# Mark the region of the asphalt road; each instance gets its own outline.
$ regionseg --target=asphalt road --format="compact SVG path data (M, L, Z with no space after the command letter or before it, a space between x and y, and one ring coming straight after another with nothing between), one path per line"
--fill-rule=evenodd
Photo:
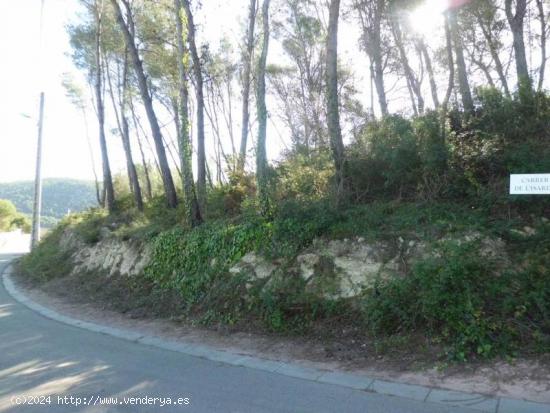
M228 365L127 341L66 325L43 317L13 300L0 284L0 412L161 412L309 412L313 413L330 412L395 413L475 412L469 409L451 407L388 396L305 380L248 368ZM0 252L0 273L14 255ZM38 404L16 404L25 402L25 398ZM168 404L168 398L179 405ZM98 405L100 401L111 404Z

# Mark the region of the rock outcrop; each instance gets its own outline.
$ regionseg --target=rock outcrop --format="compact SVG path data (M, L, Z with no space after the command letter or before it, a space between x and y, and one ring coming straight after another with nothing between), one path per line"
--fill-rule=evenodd
M377 281L382 282L393 277L404 277L416 262L431 257L438 257L440 253L437 247L445 243L451 242L459 245L468 242L479 242L479 253L483 256L496 261L505 266L508 261L504 243L501 239L486 237L476 231L463 234L445 237L431 243L414 240L406 240L400 237L394 240L376 241L368 241L360 237L351 239L335 240L316 239L311 246L298 255L293 261L282 267L279 262L272 262L254 253L247 254L229 270L233 274L242 274L249 277L248 287L262 281L263 285L269 285L271 277L295 274L302 278L306 285L306 290L320 297L331 299L358 297L365 289L373 288Z
M73 263L73 268L72 273L89 272L100 272L110 276L120 275L121 276L134 276L140 274L149 262L151 258L151 252L150 247L143 243L133 240L121 240L104 233L101 240L94 244L85 244L72 230L65 231L60 241L60 247L64 250L71 253L71 260Z

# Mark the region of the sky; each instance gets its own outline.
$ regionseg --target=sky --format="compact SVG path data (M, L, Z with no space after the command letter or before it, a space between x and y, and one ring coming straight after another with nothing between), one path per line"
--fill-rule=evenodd
M65 25L67 20L76 15L77 5L76 0L46 0L44 12L43 60L40 56L40 0L20 0L14 1L0 0L0 54L2 58L0 65L0 77L4 84L3 97L0 101L0 182L33 179L35 171L35 164L39 100L40 90L45 91L45 102L43 172L45 177L72 177L80 179L90 179L91 164L88 151L84 150L86 142L81 117L66 98L61 83L62 73L74 70L71 60L65 55L69 48Z
M97 127L93 111L88 113L89 129L85 128L82 115L69 101L62 86L63 73L71 73L76 79L83 78L71 61L69 40L66 30L67 23L79 21L79 0L45 0L43 23L43 47L40 48L40 0L0 0L0 78L4 81L3 97L0 101L0 182L34 179L39 98L41 89L46 93L45 106L43 168L43 177L66 177L78 179L93 179L92 166L86 135L90 136L97 170L101 171ZM196 17L199 41L208 42L215 48L223 34L232 40L241 39L247 8L248 0L208 0L202 2L202 10ZM367 108L370 100L369 65L365 53L358 48L359 30L353 22L341 21L339 35L339 58L353 68L361 99ZM447 4L447 0L427 0L412 17L413 25L424 34L428 43L442 38L441 20L441 4ZM116 125L107 105L107 136L111 166L114 173L125 170L125 161L120 138L109 133ZM276 159L284 147L285 127L268 124L268 157L272 160ZM387 83L390 110L395 111L408 104L408 99L399 88L394 88L395 80L389 77ZM272 63L281 63L284 59L280 43L271 41L268 61ZM159 109L160 124L168 124L163 131L166 135L174 135L173 125ZM208 143L213 140L207 138L207 155L213 152ZM429 91L424 94L429 104ZM272 105L270 111L277 111Z

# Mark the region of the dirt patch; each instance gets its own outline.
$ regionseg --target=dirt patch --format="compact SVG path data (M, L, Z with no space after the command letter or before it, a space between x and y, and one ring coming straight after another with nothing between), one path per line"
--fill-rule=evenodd
M151 285L133 282L131 278L119 277L100 277L91 273L52 280L38 288L18 276L15 280L28 296L38 303L75 318L137 331L141 333L189 343L201 344L240 354L287 362L296 362L305 366L321 369L346 371L378 378L469 392L546 402L550 402L550 357L525 358L507 361L501 360L463 364L449 364L434 355L442 353L435 344L426 345L426 337L410 338L396 338L374 342L367 340L362 332L337 317L316 324L306 335L284 335L267 332L252 320L232 326L220 325L208 327L198 326L192 318L181 319L180 311L182 304L175 294L159 293Z

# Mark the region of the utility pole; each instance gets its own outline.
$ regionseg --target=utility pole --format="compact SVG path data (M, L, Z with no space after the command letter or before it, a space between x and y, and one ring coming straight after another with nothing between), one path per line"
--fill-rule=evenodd
M41 92L40 97L39 117L38 128L38 136L36 160L35 188L34 193L33 215L31 239L31 250L36 246L40 239L41 205L42 207L42 178L41 173L42 151L42 137L43 125L44 103L44 92Z
M38 131L35 182L34 195L33 214L31 240L31 250L37 245L40 239L41 205L42 207L42 177L41 173L42 155L42 134L43 130L44 102L45 94L41 90L40 97ZM43 26L44 0L41 0L39 44L39 63L43 62ZM43 70L41 64L39 64L40 70ZM43 88L43 82L41 82L40 87Z

